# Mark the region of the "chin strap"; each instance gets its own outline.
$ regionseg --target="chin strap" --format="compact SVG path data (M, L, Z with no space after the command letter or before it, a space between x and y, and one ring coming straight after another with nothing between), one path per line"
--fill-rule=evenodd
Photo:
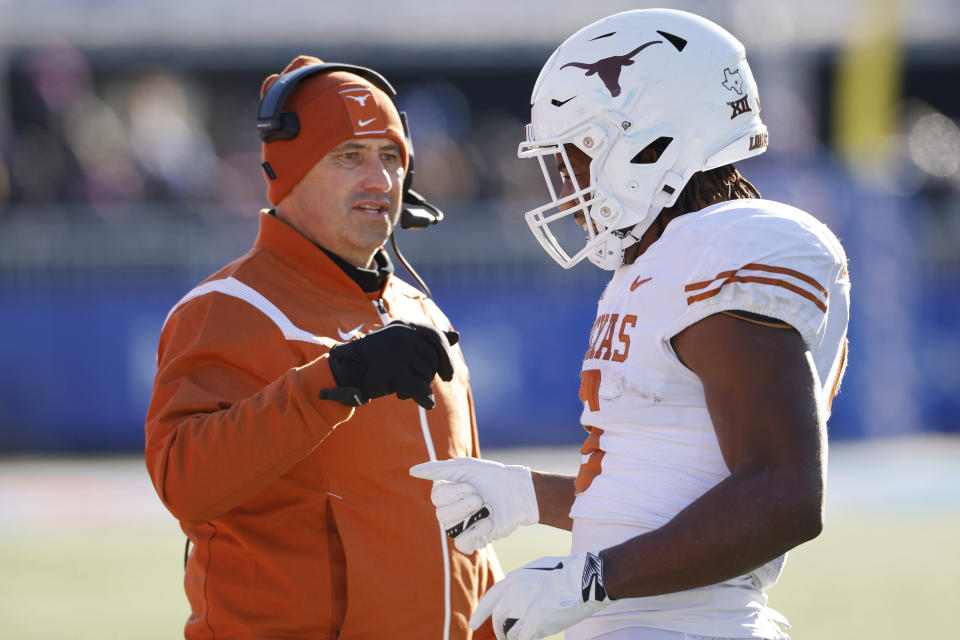
M643 235L652 224L657 224L657 239L661 236L665 227L661 213L664 209L664 205L672 196L663 191L663 195L659 196L653 201L650 211L656 207L657 213L652 222L641 230L638 229L639 223L634 225L628 229L622 229L614 232L613 235L620 240L621 258L620 264L625 264L625 258L627 250L636 244L641 240Z
M639 235L636 234L636 225L635 225L629 229L629 231L624 230L625 234L622 240L622 247L624 251L640 241L642 237L642 233Z
M616 235L623 234L620 238L621 248L621 265L626 264L626 255L629 249L638 243L642 237L642 233L637 236L636 229L636 224L628 230L620 230Z
M620 252L621 264L624 264L627 250L639 242L640 236L634 235L632 227L630 230L621 230L614 232L614 236L618 238L620 243Z

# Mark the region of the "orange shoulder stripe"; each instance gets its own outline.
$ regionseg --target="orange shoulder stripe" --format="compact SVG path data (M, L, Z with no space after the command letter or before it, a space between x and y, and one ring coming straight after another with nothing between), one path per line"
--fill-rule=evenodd
M821 311L826 312L827 308L825 303L814 293L793 283L780 279L761 276L743 276L737 275L741 270L760 271L788 275L808 284L827 299L828 291L812 277L792 269L755 263L750 263L738 269L720 272L713 279L686 285L684 290L688 292L703 289L721 279L720 285L715 288L687 297L687 305L717 295L725 285L733 282L765 284L785 288L813 302Z
M719 279L724 279L732 276L736 274L738 269L719 272L715 277L709 280L686 285L684 290L688 292L705 288L714 282Z
M809 284L826 297L828 297L828 291L815 279L801 272L787 268L755 263L750 263L740 268L746 270L766 271L791 276Z

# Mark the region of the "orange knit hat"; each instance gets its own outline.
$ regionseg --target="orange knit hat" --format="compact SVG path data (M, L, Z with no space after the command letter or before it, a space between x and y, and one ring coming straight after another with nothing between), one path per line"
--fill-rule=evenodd
M287 111L295 112L300 122L300 132L295 138L262 143L262 159L268 185L268 200L276 206L309 170L335 146L351 138L381 137L393 140L400 147L405 170L408 163L408 152L402 123L392 99L382 90L360 76L344 71L334 71L312 75L299 82L283 107ZM322 63L321 59L311 56L299 55L279 74L271 74L261 85L260 99L280 76L302 67Z

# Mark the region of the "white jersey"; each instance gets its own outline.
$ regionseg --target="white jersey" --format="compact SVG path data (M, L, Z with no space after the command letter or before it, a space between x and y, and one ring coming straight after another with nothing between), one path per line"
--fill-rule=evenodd
M590 434L582 450L583 462L577 481L578 495L572 508L574 553L605 548L664 525L685 507L729 475L706 406L701 380L678 360L669 340L691 324L717 312L739 310L776 318L796 328L812 354L820 378L824 411L828 411L844 367L849 306L849 281L843 248L826 226L801 210L771 201L754 199L725 202L673 219L657 241L632 264L618 268L602 296L581 375L582 423ZM626 626L652 627L706 636L786 638L774 622L784 620L766 605L766 597L747 575L721 584L655 597L623 599L568 630L567 638L585 638Z

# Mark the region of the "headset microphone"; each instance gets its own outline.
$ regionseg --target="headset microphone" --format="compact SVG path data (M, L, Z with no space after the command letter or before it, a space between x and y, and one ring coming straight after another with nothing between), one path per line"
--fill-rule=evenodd
M444 215L442 211L434 205L426 201L422 195L409 188L406 193L406 197L403 203L400 222L402 228L415 228L413 229L425 228L438 223L444 219Z

